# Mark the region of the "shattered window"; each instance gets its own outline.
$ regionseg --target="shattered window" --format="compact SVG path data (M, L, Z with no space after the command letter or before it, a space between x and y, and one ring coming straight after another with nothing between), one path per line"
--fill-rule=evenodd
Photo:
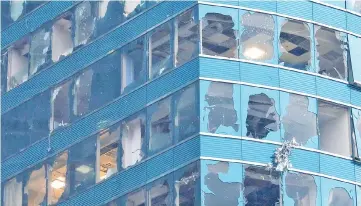
M280 205L280 175L278 172L270 171L265 168L256 166L245 166L244 189L244 197L246 202L245 206L265 205L269 206L273 206Z
M320 100L318 102L318 124L320 136L320 149L328 152L337 154L349 157L351 154L350 128L350 119L349 108Z
M1 85L1 95L5 93L7 90L6 91L7 81L7 57L8 51L3 51L5 52L1 52L1 72L0 77L1 81L0 79Z
M347 9L361 14L361 1L359 0L346 0L346 7Z
M50 32L45 29L41 29L32 36L30 50L30 67L29 76L33 75L42 69L46 66L47 66L50 60Z
M145 42L144 37L141 37L122 48L121 55L121 62L122 66L121 71L122 72L121 77L122 77L121 81L121 85L122 93L130 91L140 85L146 81L146 57Z
M97 22L96 28L97 32L97 36L99 36L111 30L124 21L124 17L122 14L124 10L124 8L123 1L104 0L100 0L98 3Z
M278 21L280 25L279 42L279 63L283 66L289 67L301 70L310 71L312 66L311 61L311 54L312 56L311 47L311 43L310 24L296 20L288 19L282 17L278 17Z
M288 172L285 176L285 180L284 189L285 193L284 198L284 204L287 205L301 206L305 205L310 206L317 206L320 198L318 192L321 189L317 186L315 178L311 175L304 174L298 173L294 173Z
M141 188L141 189L134 191L123 196L105 205L108 206L146 206L146 192L145 188Z
M125 19L129 19L133 17L141 12L146 9L146 1L144 0L124 0L120 2L122 2L124 6L124 9L123 14Z
M280 134L279 99L279 91L264 89L253 87L242 86L242 105L249 105L247 106L242 106L243 110L242 118L245 122L245 126L244 131L246 136L258 139L266 139L274 141L280 141Z
M283 139L290 141L293 139L300 145L313 148L318 149L317 117L317 104L316 99L300 95L292 94L281 92L281 97L282 113L282 119Z
M276 28L275 21L275 17L271 15L267 14L252 12L242 12L241 19L240 43L241 45L241 58L244 59L267 62L273 61L275 54L275 50L277 46L275 43L275 33Z
M353 36L348 34L349 47L350 47L349 51L350 55L350 59L348 59L352 62L348 65L351 67L352 74L350 74L352 77L352 79L350 79L350 82L355 82L361 85L361 42L361 38ZM361 0L360 3L361 5Z
M72 32L72 23L71 18L73 17L69 14L67 14L62 17L55 22L52 27L52 36L51 40L52 40L51 46L52 50L52 62L56 62L68 55L72 53L73 49Z
M175 98L176 110L175 119L174 121L176 137L178 142L183 140L187 138L196 133L199 129L199 114L197 108L198 108L197 99L198 95L197 94L197 84L194 84L185 88L178 92Z
M202 177L202 195L204 195L202 202L204 199L204 206L218 206L223 205L232 206L243 205L243 200L242 195L243 187L242 180L243 174L242 176L243 169L242 164L225 162L205 161L202 160L201 164Z
M155 29L152 33L150 37L150 47L149 45L150 51L149 56L150 66L150 79L152 79L162 74L166 71L172 68L172 62L173 64L172 55L172 48L171 41L172 43L171 28L171 22L168 22L164 24Z
M64 151L56 156L54 159L52 157L49 161L49 170L48 177L49 181L48 188L48 204L50 205L54 205L61 200L63 200L67 198L69 194L69 183L66 179L68 174L68 151ZM67 188L67 191L64 190Z
M356 109L352 108L352 132L354 144L355 151L354 152L354 156L360 158L361 154L361 111Z
M93 7L95 6L93 2L87 1L85 1L77 6L74 13L75 19L75 30L74 45L77 46L87 43L91 37L94 31L95 27L95 16L94 14L95 12Z
M189 165L175 172L174 177L175 175L174 190L175 194L174 205L177 206L187 206L196 205L200 201L198 196L200 193L199 189L200 191L199 179L200 173L199 162L197 162Z
M1 1L1 30L2 30L7 27L12 23L16 21L21 17L25 15L25 0L13 0L9 1Z
M21 206L23 205L22 192L23 186L22 179L19 177L15 177L7 181L2 189L3 196L2 198L2 202L4 206Z
M316 53L316 65L318 65L318 72L319 74L343 80L346 80L347 76L347 52L348 48L347 37L344 33L337 31L324 27L319 26L315 26Z
M26 81L27 81L29 75L28 71L29 61L29 50L30 46L28 37L26 37L16 42L13 46L8 49L8 54L7 59L8 57L7 70L7 91L8 91L21 84Z
M101 133L98 138L99 138L99 148L100 152L99 163L100 163L99 168L100 169L99 174L97 181L100 181L108 178L114 174L118 171L117 162L117 157L119 145L120 131L120 126L116 125L102 132Z
M345 206L353 206L353 200L350 196L346 189L342 188L334 188L330 190L328 201L328 205L331 206L336 206L340 205Z
M149 107L148 108L148 115L150 118L150 127L149 152L153 154L163 149L164 149L172 144L171 126L172 124L171 116L170 98L168 98L156 103Z
M46 179L45 175L46 172L45 165L40 165L28 172L25 172L25 174L27 181L25 181L23 204L24 205L44 205L46 202L45 193L46 195Z
M73 89L74 102L73 105L73 111L74 115L79 116L81 116L89 112L90 110L91 89L91 85L93 76L93 70L89 69L84 72L78 77L76 78L75 83Z
M232 10L228 10L225 14L215 12L217 11L207 13L203 16L201 26L202 24L202 53L206 55L217 56L232 58L238 58L238 27L236 15L232 15L233 14ZM230 13L231 15L225 15Z
M134 165L140 161L145 158L145 114L139 114L129 118L122 123L121 138L121 162L122 164L120 168L125 169L130 166Z
M198 55L199 51L199 24L198 19L196 19L196 9L191 9L178 16L176 20L177 24L176 31L176 36L177 40L176 45L176 66L181 65L189 61L193 58Z
M57 129L59 127L64 127L70 124L71 122L71 115L70 111L71 99L71 92L70 88L72 84L72 81L68 81L53 89L51 97L52 117L51 125L50 126L50 130L53 131Z
M204 112L203 121L207 122L207 131L213 133L220 133L231 134L239 131L240 127L238 119L239 119L239 115L237 111L239 104L235 104L236 101L238 101L237 86L230 84L226 83L212 82L207 82L208 86L204 98Z
M158 180L157 180L149 185L150 188L148 188L149 201L148 205L151 206L161 206L159 205L166 206L171 206L172 204L172 192L171 194L172 175L169 175L165 177Z

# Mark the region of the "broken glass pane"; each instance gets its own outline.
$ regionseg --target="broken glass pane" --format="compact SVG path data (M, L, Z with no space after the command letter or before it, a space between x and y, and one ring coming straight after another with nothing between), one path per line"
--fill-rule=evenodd
M141 188L141 189L134 191L123 196L105 205L108 206L146 206L146 192L145 188Z
M50 49L50 32L45 29L43 29L32 35L30 51L30 67L29 76L31 76L36 73L42 69L46 66L50 59L50 53L49 55Z
M201 7L201 10L206 10L201 12L202 22L201 21L202 29L201 33L202 35L202 54L232 58L238 58L238 11L233 9L222 9L219 7L203 6L205 7Z
M72 23L71 18L73 17L69 14L67 14L62 17L55 22L52 27L52 36L51 40L52 40L51 46L52 50L52 62L56 62L68 55L72 53L73 49L72 32Z
M361 1L359 0L346 0L346 7L347 9L361 14Z
M93 11L95 5L92 2L86 1L77 6L74 13L75 13L75 33L74 42L75 46L80 46L78 45L86 44L91 37L95 28L95 17L94 15L95 11Z
M254 206L258 205L267 206L273 206L280 205L280 175L278 172L270 171L265 168L256 166L245 166L244 189L245 206Z
M124 21L124 17L121 12L125 10L124 9L123 1L102 0L98 1L97 24L96 28L97 32L97 36L99 36L111 30Z
M199 51L199 24L198 19L196 19L196 9L191 9L178 16L176 20L177 24L176 31L176 39L177 37L176 44L176 66L181 65L189 61L193 58L198 55Z
M344 182L332 179L321 177L321 196L323 205L334 206L356 206L356 188L354 184ZM326 204L323 203L328 203Z
M150 127L149 152L153 154L161 150L166 148L172 144L172 139L171 128L172 124L171 115L170 98L168 98L156 103L149 107L148 108L148 115L150 119Z
M189 137L199 131L199 118L198 103L197 99L198 95L197 88L198 84L193 84L185 88L180 91L175 95L174 99L176 107L176 111L174 123L175 127L175 134L177 142L181 141Z
M202 175L201 179L202 195L202 201L204 204L204 206L217 206L221 205L234 206L243 205L243 200L242 196L243 190L243 186L242 182L243 176L243 168L242 164L238 163L234 163L213 161L208 161L201 160L201 169Z
M22 194L23 184L21 178L17 177L14 177L6 182L4 188L2 189L3 191L3 198L2 202L4 206L22 206Z
M352 132L354 137L353 136L354 146L355 150L356 150L354 155L359 158L360 158L361 154L361 111L354 108L352 108L352 117L353 125L352 123L353 128Z
M320 149L328 152L337 154L349 157L351 156L350 121L350 115L347 107L319 100L318 103L318 124L320 136Z
M25 0L21 0L13 1L15 0L11 1L1 1L1 30L3 30L4 29L17 20L22 16L25 14Z
M59 127L64 127L70 124L71 122L71 115L70 111L71 99L71 92L70 88L72 84L72 81L68 81L53 89L51 97L52 118L50 122L50 130L53 131L57 129Z
M350 74L352 77L352 79L350 79L350 82L355 82L361 85L361 42L361 38L353 36L349 34L348 35L349 47L350 47L349 51L350 53L350 59L348 59L352 62L349 65L350 68L351 66L352 74ZM361 5L361 0L360 3Z
M278 37L275 37L276 33L275 17L271 15L267 14L252 12L241 11L241 32L240 30L241 59L260 61L265 62L276 63L274 59L277 57L275 50L277 49L277 44L275 40Z
M7 90L6 91L7 81L7 62L8 64L7 59L8 51L5 51L1 53L1 72L0 76L1 80L0 79L1 85L1 95L5 93Z
M120 2L122 2L124 6L124 10L123 13L125 20L133 17L146 9L146 1L144 0L124 0Z
M145 114L138 114L133 116L122 122L121 139L121 146L120 151L121 155L121 162L122 164L120 168L125 169L130 166L134 165L140 161L145 158L145 120Z
M330 191L329 198L329 205L332 206L336 206L340 205L345 206L353 206L353 201L348 192L343 188L334 188Z
M311 37L310 30L311 26L307 23L296 20L288 19L282 17L278 17L278 21L280 30L279 35L279 63L280 65L306 71L312 71L311 66L312 68L311 57L312 56Z
M319 192L320 190L319 178L311 175L299 173L293 173L289 172L285 175L284 182L285 180L284 189L284 205L305 206L314 206L321 205L321 200Z
M48 178L48 205L52 205L56 204L59 200L63 200L67 198L69 194L67 193L68 191L64 193L65 189L66 188L70 189L69 188L66 184L67 183L66 179L68 172L68 151L64 151L56 156L54 160L50 159Z
M242 121L246 124L242 124L242 129L243 135L254 138L259 139L265 139L275 141L280 141L280 120L279 113L280 109L279 102L279 92L275 90L271 90L254 87L242 86L241 89L242 90L241 95L242 102L241 104L246 106L242 106Z
M168 176L162 178L150 184L148 190L149 201L148 205L151 206L171 206L172 204L172 194L171 189L172 185L172 175L168 175Z
M45 174L46 172L45 165L42 165L32 169L31 173L29 170L28 174L25 174L28 179L25 184L24 191L24 196L23 201L24 199L24 205L44 205L46 202L45 193L46 195L46 179Z
M121 85L122 93L128 92L134 89L142 84L146 81L146 57L145 42L144 37L141 37L136 40L123 47L121 53L122 74Z
M280 99L281 97L282 116L281 120L282 124L282 133L284 139L290 141L293 139L300 145L313 148L318 149L317 117L317 103L316 99L309 97L293 94L282 92L281 93Z
M201 105L201 109L203 106L203 125L207 127L201 129L212 133L225 134L237 134L240 130L239 118L240 116L239 112L240 104L239 100L240 90L240 86L226 83L203 81L205 82L201 82L201 99L202 97Z
M172 68L172 62L173 64L172 55L172 48L171 41L172 43L171 28L171 22L168 22L164 24L155 29L152 33L150 37L150 54L149 52L150 58L150 79L152 79L162 74L166 71Z
M30 47L29 43L29 39L30 38L26 37L14 43L14 45L8 49L8 53L7 74L7 91L8 91L21 84L26 81L27 81L29 73L28 74L29 58L29 49Z
M347 76L347 52L348 48L347 37L344 33L337 31L324 27L319 26L315 26L316 53L317 58L316 59L316 64L318 67L318 73L327 76L343 80L346 80Z
M99 134L99 144L99 148L100 152L99 163L100 163L99 168L99 176L97 180L97 182L108 178L114 174L118 171L117 160L118 150L119 146L120 130L120 125L116 125L111 127L111 128L104 131Z
M199 205L200 200L199 199L200 190L199 179L200 173L199 162L195 162L175 172L174 177L175 175L174 190L175 194L174 205L177 206L188 206Z
M73 89L73 95L74 99L73 108L73 114L77 116L81 116L89 112L90 110L91 89L93 75L93 71L91 68L80 74L80 76L76 78L75 83Z

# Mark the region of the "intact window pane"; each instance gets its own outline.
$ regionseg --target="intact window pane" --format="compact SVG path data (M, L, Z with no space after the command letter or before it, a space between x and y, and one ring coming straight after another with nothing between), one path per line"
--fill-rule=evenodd
M50 32L45 29L42 29L33 35L31 40L30 53L30 69L29 74L30 76L36 73L42 69L46 66L50 59L50 53L49 55L50 47Z
M52 42L51 46L52 50L52 62L56 62L68 55L72 53L73 49L72 28L72 19L71 21L72 15L68 14L62 17L56 21L52 27Z
M59 200L63 200L67 198L69 194L69 182L67 181L66 180L68 172L68 151L66 151L59 154L52 160L53 159L50 160L48 178L49 179L48 186L48 205L52 205L56 204ZM67 188L67 191L64 190Z
M171 24L172 23L168 22L164 24L155 29L150 38L150 79L152 79L162 74L166 71L172 68L172 62L171 29Z
M100 181L108 178L114 174L118 171L117 166L117 160L119 144L120 131L120 127L121 126L117 125L115 126L110 128L100 134L98 139L99 143L100 156L99 163L100 163L99 170L100 168L99 175L99 179L96 181Z
M14 177L6 182L4 187L3 190L3 198L2 202L4 205L5 206L22 206L23 204L22 197L22 193L23 185L22 181L20 177Z
M359 13L361 13L361 1L359 0L346 0L346 8L349 10Z
M348 109L349 108L319 100L318 105L318 124L320 136L320 149L328 152L337 154L349 157L351 154L350 128L350 117Z
M310 28L309 24L296 20L281 18L283 17L277 17L280 24L279 43L279 64L284 66L302 70L309 71L311 70L311 54L312 56L311 47L311 43Z
M361 42L361 38L350 35L348 35L349 47L350 47L349 51L350 55L350 59L351 63L349 66L351 67L352 71L352 79L350 79L351 83L353 81L361 85Z
M150 130L149 149L150 153L155 153L163 149L164 149L172 144L171 125L171 118L170 114L171 110L170 105L170 98L168 98L154 104L148 108L148 112L150 119Z
M175 172L175 181L174 186L175 198L174 202L175 206L189 206L198 205L198 201L200 200L198 196L200 193L200 181L200 177L199 179L200 173L199 162L197 162L189 165Z
M280 174L276 172L272 172L261 167L253 166L245 166L244 190L244 197L246 202L245 206L263 205L267 205L272 206L280 204L280 179L279 181Z
M46 193L46 179L45 174L46 172L45 165L43 165L37 167L27 174L29 179L28 179L24 188L24 197L25 205L33 206L38 205L44 205L46 201L45 195Z
M202 19L202 53L208 55L225 57L232 58L238 58L238 49L237 30L238 26L236 24L237 19L233 19L233 17L229 15L214 12L212 13L207 13Z
M95 28L95 18L94 14L95 12L93 7L95 6L92 2L86 1L80 4L79 4L75 10L75 33L74 42L75 46L78 46L87 43L91 37Z
M275 42L275 17L271 15L267 14L251 12L244 12L241 16L241 34L240 38L241 50L241 58L244 59L267 62L273 62L274 56L276 56L274 51L275 47L274 40Z
M71 93L70 87L72 83L72 81L68 81L53 89L51 97L52 111L52 119L51 123L50 128L51 131L55 130L59 127L64 127L70 124L71 123L70 104Z
M141 161L145 156L145 114L140 114L135 116L131 117L123 122L122 125L121 150L122 149L121 161L122 163L121 168L124 169L137 163Z
M122 93L130 91L145 82L146 78L146 61L145 46L144 37L140 37L140 38L134 41L122 48L121 56L122 68L122 72L121 77L122 75L121 85Z
M88 69L79 76L75 81L75 83L73 89L74 102L73 105L73 111L74 115L78 116L82 116L90 112L91 87L93 78L93 71L92 69Z
M177 40L176 44L176 66L181 65L189 61L194 57L198 55L199 51L199 25L195 15L195 9L192 9L185 12L177 17L177 27L176 36Z
M170 175L163 178L162 178L152 183L151 184L151 188L148 189L149 202L149 206L168 206L172 205L171 180L172 182L171 177Z
M176 111L174 123L175 127L176 138L178 142L183 140L189 137L199 131L199 120L200 122L199 116L197 100L197 84L194 84L181 90L175 97Z
M315 179L312 175L303 174L299 173L287 173L285 177L285 192L286 196L283 198L288 198L285 200L285 205L290 204L292 204L292 203L287 201L289 197L292 201L293 200L293 205L298 206L306 205L309 206L316 206L318 201L316 200L321 198L319 197L318 196L318 192L322 188L317 188L317 185Z
M315 26L316 53L317 58L316 59L316 64L318 67L318 73L327 76L339 79L346 80L347 76L347 53L348 45L346 35L347 34L324 27L319 26Z
M361 110L358 110L354 108L352 108L352 132L354 144L353 147L355 148L354 155L359 158L361 158Z
M7 75L7 91L8 91L21 84L26 81L27 81L28 77L29 55L29 50L30 46L29 42L29 38L25 38L16 42L13 46L8 49L8 54Z

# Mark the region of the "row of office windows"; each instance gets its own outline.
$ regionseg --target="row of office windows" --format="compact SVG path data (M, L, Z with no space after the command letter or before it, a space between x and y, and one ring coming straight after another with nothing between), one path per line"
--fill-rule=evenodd
M321 2L325 3L341 8L361 14L361 1L359 0L315 0L315 2Z
M81 117L99 108L119 96L128 92L145 83L147 79L153 79L178 66L192 59L197 53L197 40L196 29L197 25L194 22L194 10L188 10L175 19L165 23L102 59L90 66L79 74L75 75L70 79L49 89L41 94L22 104L3 115L2 129L2 157L3 159L38 140L48 136L49 134L58 129L64 128ZM171 30L176 30L178 35L174 36ZM176 45L177 49L173 50L173 45ZM147 70L149 64L149 74Z
M295 139L297 143L302 146L348 157L353 156L357 158L361 155L361 111L356 109L314 98L280 91L248 86L216 82L200 81L200 92L201 124L200 131L220 134L233 135L280 142L284 140L290 140Z
M199 117L197 107L197 84L192 84L165 98L149 106L145 109L119 122L91 137L70 147L56 156L48 159L43 163L21 174L9 181L14 185L9 188L17 188L16 191L21 191L21 185L23 185L27 194L23 194L22 198L15 195L9 196L14 198L18 201L22 201L31 205L41 205L45 200L45 180L46 170L50 186L48 193L48 204L54 204L71 196L111 176L116 173L125 169L142 161L147 157L151 156L195 134L199 131ZM5 148L16 146L17 142L13 142ZM19 144L24 140L18 139ZM4 204L7 205L19 205L17 204ZM12 198L10 202L16 201Z
M54 21L44 24L41 28L11 45L2 55L3 66L2 64L2 75L8 78L3 78L2 93L8 91L24 82L43 69L57 62L85 45L95 38L112 29L116 26L142 12L157 3L156 1L107 1L86 1L81 3L69 11L63 14ZM3 12L4 16L7 13Z

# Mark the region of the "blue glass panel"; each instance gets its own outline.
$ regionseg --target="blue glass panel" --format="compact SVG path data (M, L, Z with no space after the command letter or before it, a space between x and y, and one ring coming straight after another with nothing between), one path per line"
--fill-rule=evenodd
M322 206L339 205L343 205L348 206L357 205L356 202L356 186L349 183L347 183L335 180L322 177L321 178L321 190Z
M350 58L351 64L349 66L352 71L352 79L349 79L361 85L361 42L361 38L350 35L348 35L349 47Z

